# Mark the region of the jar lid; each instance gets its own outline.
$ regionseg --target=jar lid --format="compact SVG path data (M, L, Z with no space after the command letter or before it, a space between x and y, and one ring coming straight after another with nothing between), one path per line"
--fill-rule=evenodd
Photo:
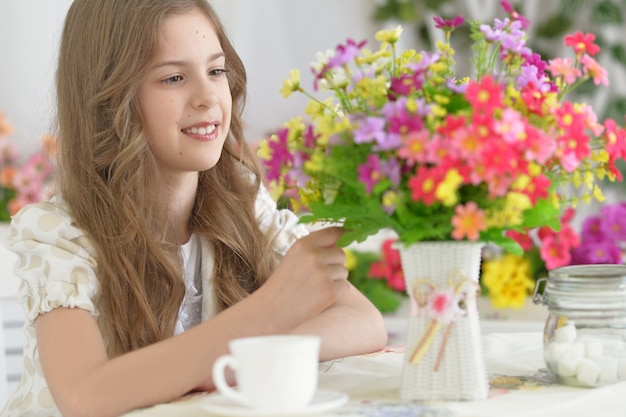
M535 302L546 305L551 309L581 309L588 310L599 309L606 310L626 308L626 265L614 264L594 264L590 265L573 265L550 270L542 296L537 294Z

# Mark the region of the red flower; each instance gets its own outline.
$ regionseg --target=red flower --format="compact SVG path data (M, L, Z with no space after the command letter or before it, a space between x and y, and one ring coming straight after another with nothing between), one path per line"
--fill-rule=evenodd
M582 32L577 32L570 35L565 36L564 40L565 46L572 46L576 54L579 55L586 53L591 56L595 55L600 51L600 47L593 42L595 39L595 35L592 33L583 34Z
M389 287L401 292L405 292L406 288L405 280L402 268L400 255L398 251L391 246L396 242L396 239L386 239L382 245L382 257L380 261L374 262L370 265L370 269L368 273L369 277L381 279L385 279Z
M487 114L492 114L495 108L499 108L503 106L502 97L502 85L497 82L490 76L486 76L478 82L472 81L471 80L467 88L466 98L476 112L483 112Z

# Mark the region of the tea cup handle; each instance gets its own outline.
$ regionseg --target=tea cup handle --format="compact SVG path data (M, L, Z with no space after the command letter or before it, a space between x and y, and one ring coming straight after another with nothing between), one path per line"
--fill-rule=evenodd
M222 355L214 363L212 370L212 372L214 383L218 391L225 396L245 406L249 406L249 403L243 395L238 391L232 388L226 381L225 374L226 368L230 368L233 370L237 370L238 363L234 356L230 355Z

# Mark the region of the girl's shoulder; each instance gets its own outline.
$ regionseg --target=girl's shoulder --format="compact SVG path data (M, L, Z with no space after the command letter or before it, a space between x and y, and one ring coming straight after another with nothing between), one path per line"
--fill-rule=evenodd
M72 240L76 239L85 235L83 231L76 226L68 210L65 202L61 196L54 196L48 201L41 202L27 205L21 208L13 217L11 221L7 241L28 239L29 237L39 240L46 240L55 241L59 238L63 239Z

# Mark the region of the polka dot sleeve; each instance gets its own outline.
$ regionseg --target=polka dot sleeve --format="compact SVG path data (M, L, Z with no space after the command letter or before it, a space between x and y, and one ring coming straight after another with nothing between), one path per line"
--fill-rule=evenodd
M284 255L292 244L298 239L308 234L308 230L304 224L298 224L299 219L292 211L284 209L278 210L275 202L270 195L266 188L262 185L259 191L256 203L256 213L261 228L268 236L276 251L282 255Z
M74 226L60 199L54 197L50 202L40 203L23 208L12 220L9 234L6 240L7 248L19 255L13 272L21 279L17 297L25 310L27 318L32 322L39 315L60 307L80 308L88 311L95 316L98 314L93 301L98 289L98 283L95 272L96 263L90 243L84 232Z

